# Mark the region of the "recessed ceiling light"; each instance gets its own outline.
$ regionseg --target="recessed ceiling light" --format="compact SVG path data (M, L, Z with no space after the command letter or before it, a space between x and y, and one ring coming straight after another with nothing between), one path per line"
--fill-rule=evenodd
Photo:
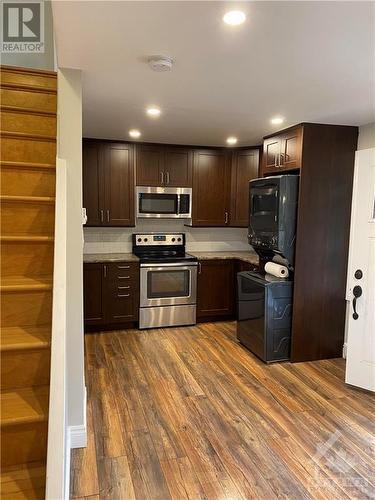
M228 145L233 145L237 143L237 138L232 136L231 136L227 138L226 141Z
M275 117L271 119L271 123L275 125L278 125L283 123L284 122L284 118L280 117Z
M160 116L161 112L161 111L158 107L154 106L151 106L147 108L146 111L147 114L152 117L156 117Z
M223 16L223 20L226 24L233 25L239 25L243 23L245 21L246 17L245 13L241 11L229 11Z
M129 136L133 138L139 138L141 136L141 132L139 130L135 129L131 129L129 132Z

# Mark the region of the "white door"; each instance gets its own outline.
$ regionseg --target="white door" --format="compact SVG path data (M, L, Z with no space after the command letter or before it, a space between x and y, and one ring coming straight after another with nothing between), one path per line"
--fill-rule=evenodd
M347 345L346 383L366 389L375 391L375 148L356 151L355 173L354 178L350 242L347 288L346 297L349 307L347 323L347 330L348 334Z

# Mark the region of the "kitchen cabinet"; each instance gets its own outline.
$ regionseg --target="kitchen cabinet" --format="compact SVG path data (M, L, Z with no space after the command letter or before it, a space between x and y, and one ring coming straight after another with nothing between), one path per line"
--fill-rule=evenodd
M162 174L163 152L161 147L156 145L136 145L136 182L137 186L162 186Z
M83 202L87 216L87 226L105 226L126 227L135 225L134 206L134 158L133 145L126 143L120 143L105 141L97 141L85 140L83 144Z
M102 324L104 320L104 305L103 282L104 278L103 267L101 263L84 264L83 278L84 298L84 320L86 325L98 324Z
M301 168L302 152L302 126L299 125L273 135L265 137L263 145L263 156L262 173L264 177L270 173L282 172L290 170L297 170Z
M142 145L137 145L136 154L137 185L142 186L151 186L156 187L160 186L167 187L191 187L192 165L192 158L193 154L192 150L185 148L169 146L149 145L144 144Z
M193 176L193 211L192 226L229 226L230 220L230 152L223 150L206 149L194 151Z
M104 199L102 185L102 176L103 172L102 163L102 150L99 142L85 141L83 143L82 167L83 169L83 204L86 210L87 220L86 226L101 226L104 220L104 213L102 207L104 207ZM101 220L101 216L103 217L103 221Z
M127 144L119 143L110 143L103 146L104 151L103 155L104 165L104 189L105 225L110 226L135 226L134 207L134 170L133 147Z
M105 300L105 318L107 323L122 323L130 321L136 321L138 318L139 296L139 265L134 263L126 262L118 262L112 263L104 264L106 281L105 286L106 295Z
M86 326L99 326L120 324L138 321L139 300L139 264L132 262L104 262L102 263L84 263L84 320Z
M250 148L233 151L232 155L231 176L231 191L230 226L235 227L247 227L249 216L249 181L259 177L259 157L260 155L259 148Z
M193 151L188 149L168 147L164 149L164 155L163 168L164 172L163 183L168 187L191 187L192 183L192 167Z
M235 288L234 261L229 259L225 260L214 259L212 260L199 260L198 265L197 296L197 320L200 321L214 319L220 319L232 316L234 314L235 298Z

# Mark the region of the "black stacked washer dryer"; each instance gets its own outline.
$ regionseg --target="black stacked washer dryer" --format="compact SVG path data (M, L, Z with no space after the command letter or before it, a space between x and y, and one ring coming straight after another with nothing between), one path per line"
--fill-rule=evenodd
M271 362L288 360L290 356L290 343L292 318L294 250L295 242L299 175L281 175L250 181L249 224L249 242L253 247L260 257L261 266L259 272L242 272L237 275L238 298L237 337L241 343L261 359L266 362ZM264 272L264 263L276 259L281 260L290 269L290 275L287 279L275 277Z

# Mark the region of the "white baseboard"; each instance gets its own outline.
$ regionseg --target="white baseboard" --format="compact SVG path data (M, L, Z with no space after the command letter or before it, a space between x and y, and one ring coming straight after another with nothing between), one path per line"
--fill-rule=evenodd
M71 449L76 448L82 448L87 446L87 421L86 416L87 410L86 412L87 406L87 396L86 389L85 387L84 404L84 423L81 425L75 425L69 426L68 430L69 442Z
M345 360L347 357L347 343L345 342L343 346L343 352L342 356Z

